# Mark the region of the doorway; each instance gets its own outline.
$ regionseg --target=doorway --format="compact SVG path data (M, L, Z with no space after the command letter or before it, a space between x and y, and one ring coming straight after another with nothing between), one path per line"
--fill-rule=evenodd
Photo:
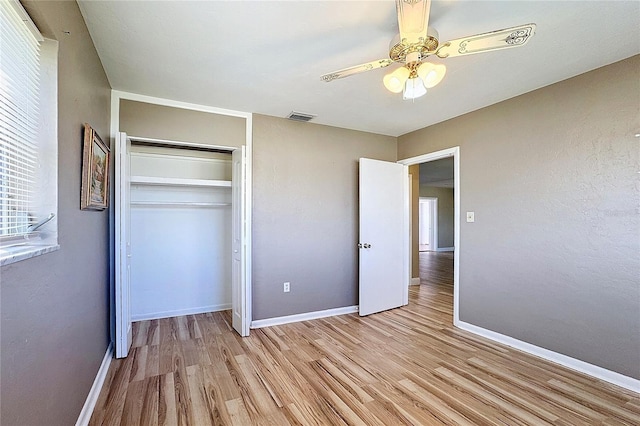
M126 356L131 342L131 317L128 266L131 253L127 244L129 236L128 214L130 182L128 156L130 141L121 131L121 118L139 116L148 118L128 122L128 126L134 126L137 140L145 139L151 144L169 145L199 149L220 149L232 153L233 170L239 179L231 178L231 185L226 184L224 192L231 192L231 215L234 220L231 250L233 259L231 287L232 301L233 328L242 336L248 336L252 317L251 289L252 163L252 114L131 93L113 90L111 98L111 122L112 146L115 158L114 213L110 217L112 262L110 262L111 284L110 304L111 314L111 335L117 358ZM163 110L181 114L190 111L209 114L213 117L231 117L244 120L243 132L234 135L229 146L198 142L197 137L190 141L195 133L190 128L186 133L180 130L173 129L171 133L176 139L168 140L161 136L155 123L159 121L148 117L166 117L154 109L147 109L148 105L161 106ZM125 103L136 111L141 108L144 114L121 114L121 108ZM226 204L230 201L208 200L203 202ZM200 138L209 141L209 134L202 134L202 127ZM217 186L211 182L204 182L204 187ZM212 204L201 208L215 208ZM178 122L182 120L169 120Z
M232 327L242 336L248 335L246 277L245 271L248 260L246 226L246 147L196 147L183 142L162 141L141 137L130 137L120 131L116 136L116 221L115 350L117 358L126 357L132 342L132 321L157 319L232 309Z
M455 147L397 161L398 163L410 166L433 162L438 160L450 158L453 162L453 180L451 183L453 190L453 204L452 239L450 247L435 242L436 250L432 253L436 255L446 251L445 257L453 257L453 323L456 327L459 322L459 285L460 239L459 233L460 221L460 151L459 147ZM425 254L431 254L431 252L422 252ZM442 235L438 238L442 241ZM414 268L412 264L410 271Z

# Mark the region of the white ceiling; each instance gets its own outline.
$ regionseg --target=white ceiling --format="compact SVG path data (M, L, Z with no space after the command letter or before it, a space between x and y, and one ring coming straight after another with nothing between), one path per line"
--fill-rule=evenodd
M536 34L525 47L441 60L447 67L446 79L415 102L401 100L403 95L387 92L381 79L394 66L326 83L320 81L320 75L342 68L388 57L388 43L397 32L395 1L92 1L79 1L81 10L113 89L223 108L283 117L293 110L317 114L316 123L397 136L437 123L640 53L640 1L479 1L447 0L432 2L430 25L439 31L441 41L532 22L537 24Z

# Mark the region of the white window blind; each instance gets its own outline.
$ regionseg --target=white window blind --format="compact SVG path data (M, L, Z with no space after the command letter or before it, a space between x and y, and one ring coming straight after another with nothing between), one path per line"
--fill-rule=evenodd
M40 84L40 45L42 38L18 2L2 0L0 4L0 237L26 234L29 226L37 221L34 209L36 182L38 167L38 140Z

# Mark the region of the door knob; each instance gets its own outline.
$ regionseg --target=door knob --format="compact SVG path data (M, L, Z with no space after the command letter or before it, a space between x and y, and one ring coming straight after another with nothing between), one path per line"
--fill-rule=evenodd
M370 248L371 248L371 244L367 243L366 243L362 246L367 249Z
M362 243L358 243L357 247L358 245L358 248L363 248L363 244Z

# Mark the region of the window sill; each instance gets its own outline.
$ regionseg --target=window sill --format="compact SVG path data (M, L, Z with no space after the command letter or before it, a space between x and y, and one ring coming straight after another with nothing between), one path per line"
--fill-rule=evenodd
M58 250L61 247L57 244L52 245L27 245L4 247L0 247L0 266L4 266L10 264L27 259L35 257Z

